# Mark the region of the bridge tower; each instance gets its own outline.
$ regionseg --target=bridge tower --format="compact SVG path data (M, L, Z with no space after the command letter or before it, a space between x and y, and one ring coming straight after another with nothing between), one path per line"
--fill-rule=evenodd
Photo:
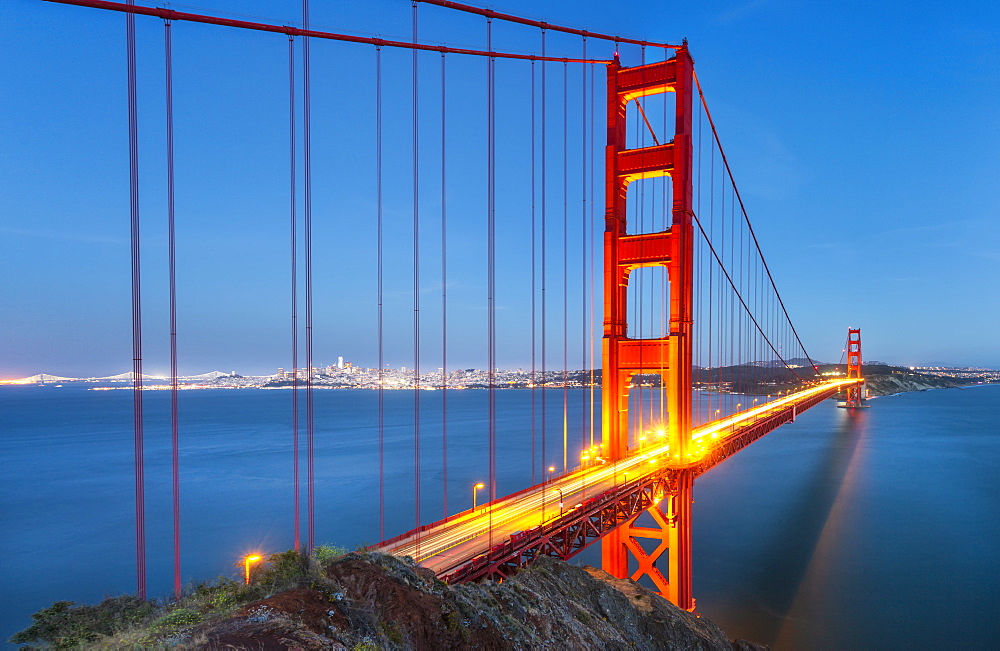
M607 92L606 202L604 248L604 330L602 346L602 431L605 453L613 461L627 457L629 444L629 384L634 374L659 374L665 389L668 415L667 434L672 458L686 459L691 440L693 235L692 212L692 131L693 63L685 44L667 61L631 68L622 68L617 59L608 67ZM618 578L649 577L662 595L686 611L695 609L691 589L691 511L693 476L689 470L676 470L673 490L649 510L658 528L637 527L633 517L602 540L602 568ZM627 294L630 272L641 267L665 267L669 286L669 331L663 337L650 339L630 338L627 317ZM664 144L637 149L626 149L626 114L629 101L672 91L675 97L675 124L673 138ZM627 233L627 192L630 182L659 176L671 176L673 198L671 226L663 232ZM636 538L652 538L660 541L652 554L645 551ZM635 559L638 569L629 572L629 555ZM660 569L666 553L666 576Z
M847 379L858 378L863 380L863 376L860 329L849 329L847 344ZM845 408L859 408L864 407L864 382L848 386L846 390Z

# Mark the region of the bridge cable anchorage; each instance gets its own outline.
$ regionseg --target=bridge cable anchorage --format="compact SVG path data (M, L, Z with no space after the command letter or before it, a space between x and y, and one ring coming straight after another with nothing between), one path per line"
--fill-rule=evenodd
M303 129L304 151L304 221L306 332L306 405L307 449L307 518L308 524L307 553L312 554L315 544L315 425L314 392L313 331L312 254L312 186L311 163L311 87L310 38L305 36L302 40L303 50ZM309 21L309 0L302 0L303 23L308 29Z
M131 13L126 17L128 124L130 197L131 285L133 376L133 422L135 490L137 593L140 599L146 599L146 563L144 477L144 431L143 404L141 280L138 139L136 47L135 18ZM135 0L127 0L129 7Z
M815 369L816 364L807 351L791 321L786 308L774 281L773 277L764 257L757 237L748 216L744 203L736 185L733 174L722 146L721 141L696 72L693 77L704 112L709 122L714 139L719 151L723 164L731 182L736 199L739 203L742 215L746 224L773 290L796 341L805 355L811 366Z
M441 64L441 260L442 294L442 358L441 381L442 427L442 465L443 473L442 484L444 517L449 516L448 501L447 416L447 392L448 386L447 371L447 205L446 181L447 177L446 154L446 127L447 123L446 100L446 55L441 53Z
M289 34L288 39L289 115L289 224L290 248L291 359L292 387L291 393L292 435L293 507L293 548L299 552L301 548L301 533L299 421L298 335L297 226L297 177L295 79L295 49L294 37Z
M176 249L175 226L173 96L172 51L171 24L170 20L164 20L165 101L167 200L169 323L171 406L171 463L173 539L173 584L175 598L181 598L180 536L180 497L178 401L179 394L177 340L176 287Z
M684 46L631 39L619 36L614 36L573 28L556 25L547 22L534 20L508 14L500 13L492 10L459 3L448 0L418 0L416 1L460 11L477 14L500 20L536 27L545 30L549 30L614 42L617 53L617 43L623 43L669 49L678 49Z
M412 152L413 176L413 307L414 385L413 395L414 405L414 505L416 527L420 527L421 480L420 465L420 379L420 259L419 160L418 62L418 52L415 48L411 51L412 73L412 127L413 131ZM415 44L418 39L418 14L417 3L412 1L412 37ZM420 536L418 532L417 543L417 552L419 557Z
M376 97L375 101L376 143L376 172L377 272L377 312L378 386L377 392L378 434L379 496L379 540L385 540L385 483L384 479L385 451L384 376L385 371L384 350L384 324L383 311L384 267L383 206L383 147L382 114L383 106L382 95L381 46L376 46Z
M473 56L529 60L544 60L536 55L484 50L473 50L421 43L394 41L373 37L364 37L313 30L306 28L296 28L289 25L279 25L252 22L184 12L158 7L147 7L105 0L44 0L48 2L109 10L132 14L153 16L174 21L186 21L297 36L406 49L412 49ZM551 57L549 61L598 65L609 65L611 60L584 60L561 57Z

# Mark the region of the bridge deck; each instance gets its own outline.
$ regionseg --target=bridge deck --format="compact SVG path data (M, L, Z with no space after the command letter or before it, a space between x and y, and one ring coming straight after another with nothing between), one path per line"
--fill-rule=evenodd
M587 518L602 520L598 510L612 508L618 513L608 524L612 529L621 518L623 505L636 514L648 507L654 483L677 470L688 469L701 474L780 425L793 420L796 414L824 400L855 380L833 380L701 426L694 431L692 449L687 459L671 456L668 444L651 444L637 450L629 457L615 462L592 463L495 501L413 530L379 544L380 551L411 557L440 576L466 578L473 564L479 566L498 565L500 555L509 558L527 552L527 563L538 553L553 553L567 558L607 532L600 526L590 526L590 538L570 551L539 550L539 544L563 527L571 527Z

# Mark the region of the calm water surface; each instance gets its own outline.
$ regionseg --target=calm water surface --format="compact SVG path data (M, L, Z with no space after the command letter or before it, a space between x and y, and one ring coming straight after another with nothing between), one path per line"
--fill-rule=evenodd
M694 587L699 609L732 635L771 644L777 649L1000 648L1000 426L1000 386L908 394L871 401L872 409L853 413L824 402L697 480L695 492ZM85 603L134 589L131 392L87 390L69 385L62 387L0 387L0 512L4 532L0 544L4 590L0 590L0 639L30 624L30 614L60 598ZM235 573L238 556L250 551L278 551L292 546L291 444L288 391L204 390L181 393L183 573L186 582ZM316 540L351 547L378 541L376 392L316 391ZM168 393L147 393L147 534L150 595L166 595L172 586ZM448 499L451 512L470 506L472 484L486 478L486 392L452 391L448 393ZM411 527L414 521L412 392L386 392L387 537ZM498 391L500 493L516 490L531 481L531 391ZM424 392L421 399L422 520L443 516L440 393ZM563 392L547 392L546 460L559 466L562 459ZM570 459L586 436L584 391L569 392ZM596 563L600 556L590 549L579 560ZM541 452L541 428L536 426L536 452Z

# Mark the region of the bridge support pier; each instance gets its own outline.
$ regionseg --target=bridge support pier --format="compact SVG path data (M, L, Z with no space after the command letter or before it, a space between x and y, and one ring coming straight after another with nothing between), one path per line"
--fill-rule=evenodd
M693 63L685 46L667 61L631 68L621 68L617 59L608 67L605 236L604 241L604 335L602 345L602 434L605 452L611 462L627 457L630 446L628 399L632 375L660 374L667 411L668 458L660 461L684 465L689 459L692 425L692 294L693 290L692 133ZM602 568L619 578L648 576L660 594L687 611L695 608L691 592L691 509L693 474L688 470L677 470L676 487L648 510L658 527L636 527L634 517L603 537L602 545ZM660 338L645 339L629 337L627 296L630 272L643 267L664 267L669 285L669 305L662 308L669 318L669 330ZM629 183L657 177L670 177L673 197L671 225L666 231L645 233L628 233L627 200ZM662 133L662 145L627 150L627 106L646 97L673 91L675 98L674 134ZM639 542L642 537L659 541L652 552L647 552ZM629 571L629 556L636 560L637 570Z
M602 541L602 568L614 576L638 581L647 576L657 591L675 605L692 612L696 606L692 594L691 547L693 484L693 472L686 470L678 472L676 490L645 511L655 521L655 527L637 526L636 521L641 514L630 519L617 529L607 534ZM650 552L639 539L659 541ZM629 567L629 556L635 561L635 569Z

